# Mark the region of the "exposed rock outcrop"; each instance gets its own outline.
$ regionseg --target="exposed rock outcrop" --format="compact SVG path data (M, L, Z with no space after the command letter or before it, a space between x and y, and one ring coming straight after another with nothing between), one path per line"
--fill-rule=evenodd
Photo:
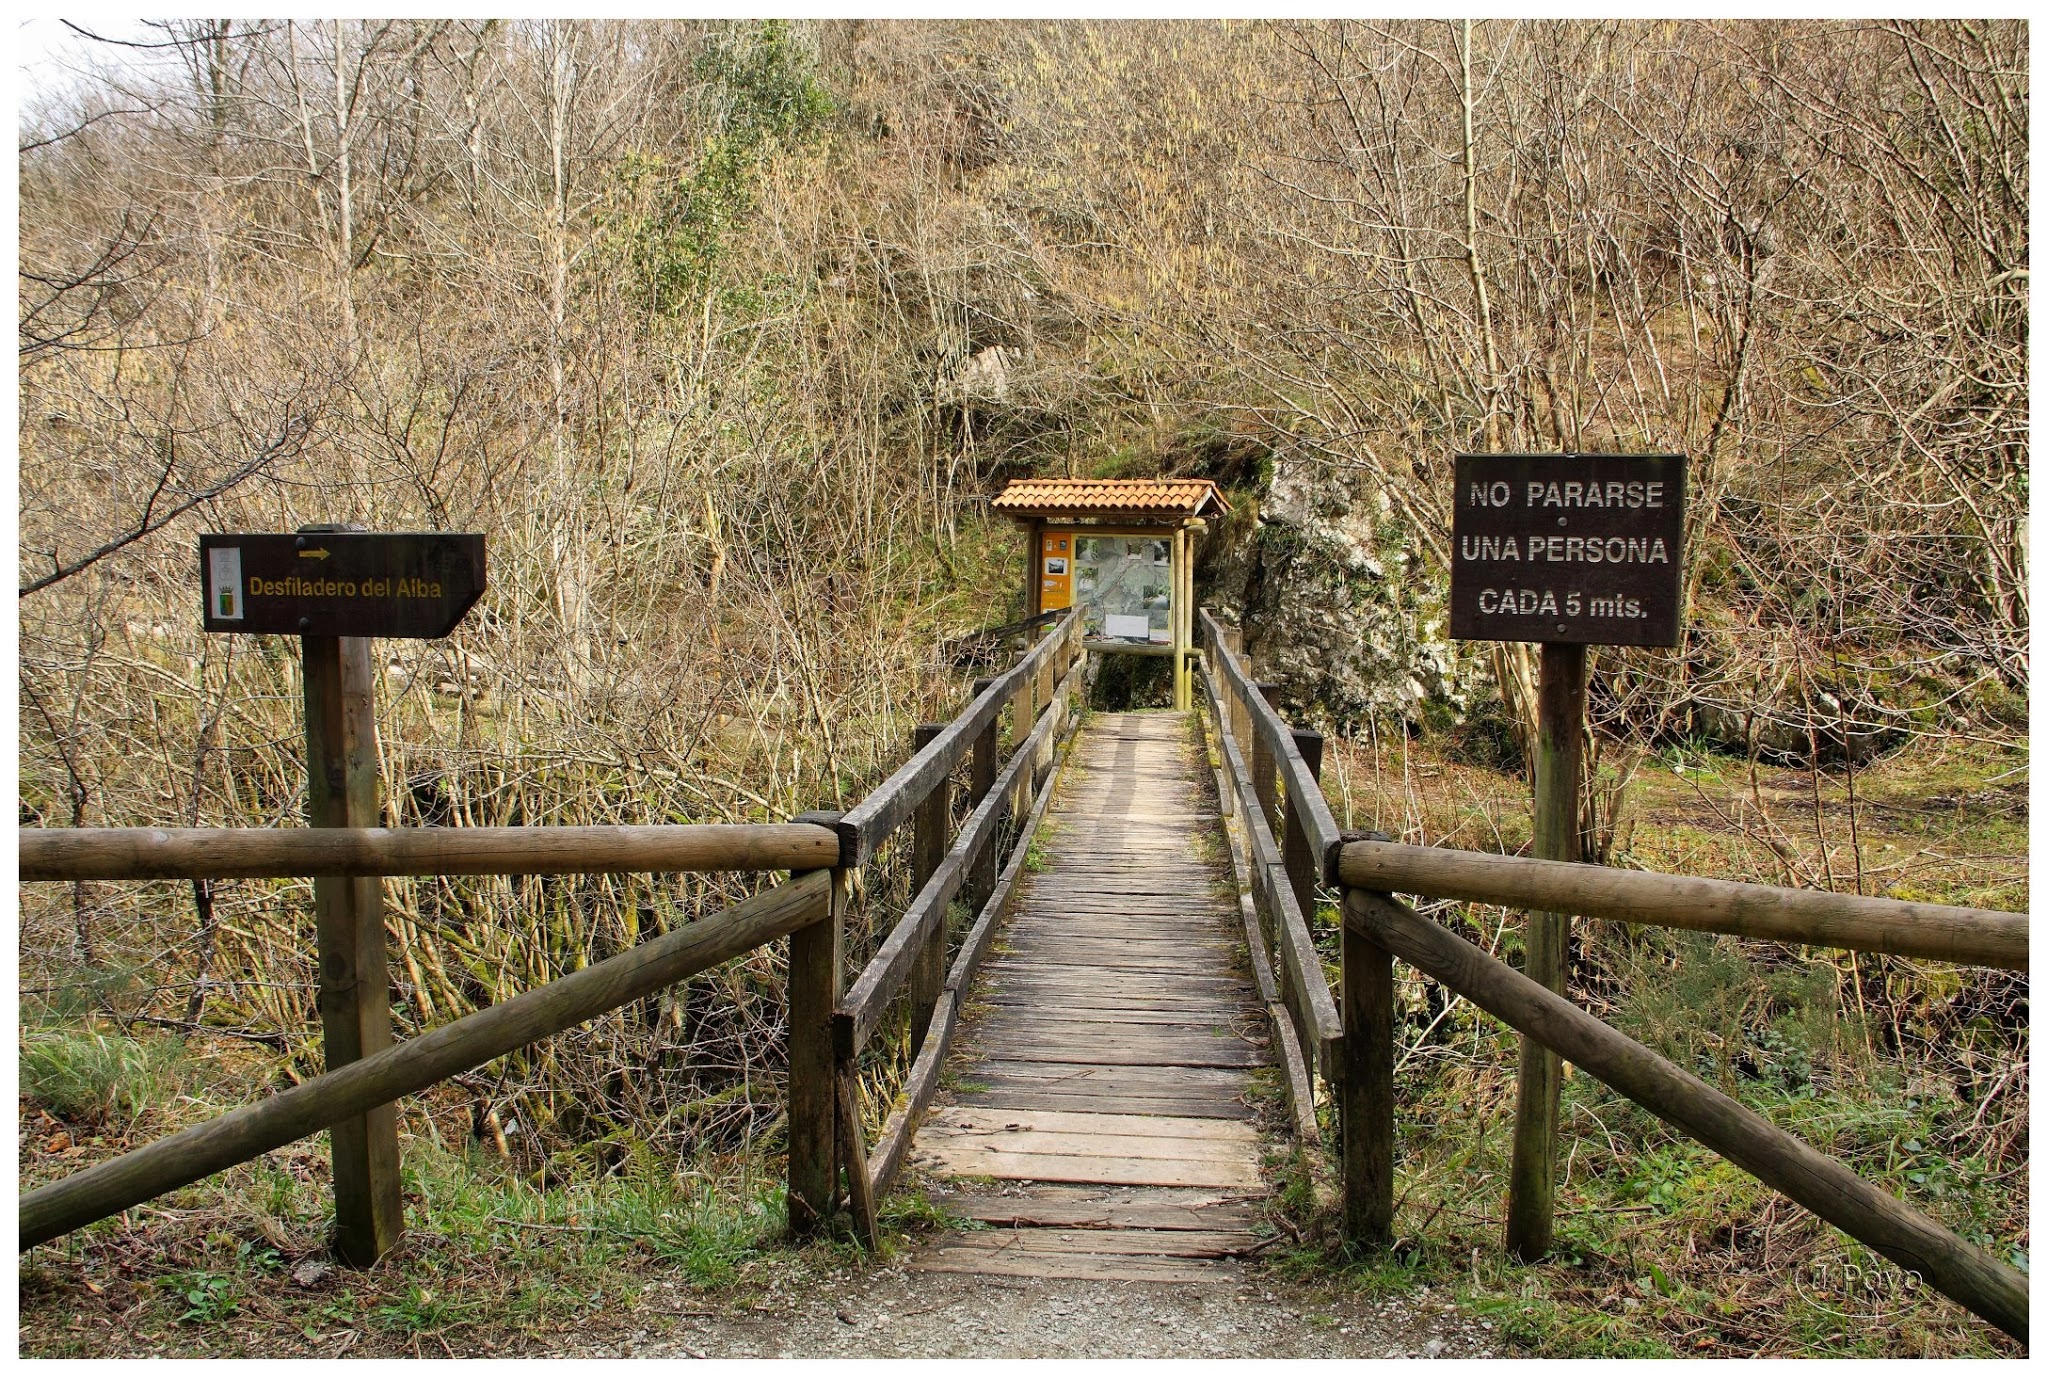
M1197 573L1208 605L1238 618L1259 672L1283 685L1278 694L1292 716L1348 731L1369 716L1393 713L1418 722L1431 701L1461 711L1470 696L1473 667L1461 668L1448 640L1443 590L1395 526L1390 504L1367 477L1282 455L1252 466L1262 483L1231 494L1237 509L1203 548Z

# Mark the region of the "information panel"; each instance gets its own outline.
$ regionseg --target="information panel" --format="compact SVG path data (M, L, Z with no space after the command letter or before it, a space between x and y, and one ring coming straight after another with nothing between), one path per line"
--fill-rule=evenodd
M1654 646L1679 645L1686 461L1677 455L1466 455L1456 456L1450 634L1456 639Z
M205 631L331 636L434 638L450 633L485 590L485 539L481 533L304 532L287 534L207 534L199 538Z
M1077 535L1075 543L1074 596L1082 605L1085 638L1162 646L1171 644L1172 542L1164 537L1115 535L1105 536Z
M1073 533L1068 530L1046 531L1042 536L1040 557L1041 585L1039 608L1040 613L1067 609L1072 604L1072 589Z

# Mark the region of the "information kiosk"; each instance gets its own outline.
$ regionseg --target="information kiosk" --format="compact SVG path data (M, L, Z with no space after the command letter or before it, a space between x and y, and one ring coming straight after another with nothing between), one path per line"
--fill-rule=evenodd
M1229 506L1213 481L1196 479L1028 479L1012 481L993 504L995 510L1027 526L1029 561L1027 589L1030 616L1081 605L1086 646L1096 651L1173 657L1175 708L1185 711L1191 703L1189 660L1194 635L1193 559L1195 538L1207 530L1210 518L1228 512Z

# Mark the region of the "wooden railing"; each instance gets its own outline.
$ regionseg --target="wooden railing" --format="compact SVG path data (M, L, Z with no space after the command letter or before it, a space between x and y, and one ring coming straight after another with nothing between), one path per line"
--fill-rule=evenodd
M1235 636L1203 609L1201 673L1208 722L1215 733L1221 807L1240 821L1233 847L1245 851L1238 870L1248 881L1257 924L1248 931L1255 975L1268 1009L1298 1135L1307 1144L1320 1140L1315 1106L1342 1077L1343 1026L1311 932L1326 851L1338 842L1338 830L1319 786L1322 736L1290 728L1267 701L1263 686L1250 679L1234 646Z
M2028 970L2028 915L1505 856L1353 838L1342 841L1334 854L1333 877L1347 888L1422 895L1790 943L1884 953L2019 971Z
M1796 1202L2025 1344L2028 1331L2027 1280L1992 1256L1714 1088L1384 893L1352 888L1345 896L1345 983L1374 991L1346 1028L1360 1060L1385 1070L1377 1080L1390 1092L1394 1055L1390 960L1395 954ZM1362 1170L1354 1177L1350 1153L1345 1154L1345 1217L1353 1238L1384 1243L1392 1222L1393 1113L1390 1093L1377 1100L1351 1096L1348 1085L1341 1098L1346 1144L1359 1143Z
M1064 610L1054 610L1016 621L984 628L949 639L943 643L941 653L945 661L960 669L975 668L998 661L1010 648L1028 649L1039 629L1056 624L1064 614Z
M1006 675L982 683L974 703L950 724L919 730L925 741L915 756L839 825L850 864L872 855L899 825L914 819L914 895L882 946L838 1002L832 1021L840 1144L856 1230L870 1246L876 1240L876 1204L895 1182L918 1120L935 1090L969 984L1007 910L1032 837L1051 795L1050 776L1076 719L1071 705L1085 666L1078 608L1056 620L1046 638ZM913 1064L871 1155L865 1143L858 1058L907 984ZM951 837L950 780L970 749L975 753L970 814ZM999 776L994 771L996 714L1006 702L1012 706L1014 752ZM948 967L950 906L963 892L974 917ZM1013 852L999 874L994 874L998 831L1012 822Z
M1358 1244L1384 1244L1391 1236L1395 1195L1394 1070L1397 1055L1392 961L1397 956L1920 1278L2024 1344L2028 1326L2027 1280L1991 1255L1660 1056L1398 901L1395 892L1803 944L2028 970L2028 916L1397 844L1372 835L1341 834L1321 800L1311 751L1289 752L1305 736L1289 730L1242 667L1235 634L1204 611L1204 668L1229 784L1251 839L1250 878L1282 959L1314 954L1289 913L1311 874L1342 890L1340 1037L1321 1069L1338 1105L1342 1232ZM1311 868L1272 859L1271 821L1281 792L1287 799L1287 832L1317 863ZM1314 1002L1288 1005L1298 1028Z
M331 1070L286 1091L27 1193L20 1200L20 1247L26 1249L314 1133L350 1124L410 1094L661 990L752 948L789 937L788 1210L794 1230L814 1229L837 1203L841 1144L860 1135L843 1131L834 1031L842 1016L858 1017L865 1004L842 1007L840 959L848 870L863 863L920 802L943 797L941 784L971 750L979 808L922 879L918 897L877 958L884 968L862 991L899 983L906 951L929 951L955 893L1006 896L1023 857L1021 845L999 879L992 868L998 822L1028 816L1045 778L1075 673L1080 621L1075 613L1004 675L980 683L970 706L852 812L804 816L787 824L638 827L19 830L18 849L22 881L487 874L491 875L708 871L790 871L793 878L731 907L546 985ZM924 1049L941 1057L957 1002L950 994L978 960L1001 909L997 900L962 947L940 1032ZM1035 722L1000 778L995 771L998 717L1006 704L1018 725ZM366 1264L394 1238L396 1225L360 1232L375 1243L349 1260ZM395 1200L396 1160L368 1167ZM870 1195L865 1167L849 1184L856 1201Z
M21 831L19 853L23 881L787 869L791 881L592 967L23 1196L23 1249L370 1110L663 988L751 948L789 936L789 1213L793 1229L813 1228L846 1196L863 1239L875 1239L875 1203L892 1186L956 1029L964 993L1006 911L1045 805L1086 663L1078 612L1069 612L1007 673L978 683L970 706L949 724L920 729L917 752L854 810L775 825L626 828ZM1254 902L1247 933L1302 1139L1316 1141L1318 1088L1337 1104L1344 1235L1367 1244L1391 1235L1395 1180L1393 959L1398 956L2025 1342L2026 1281L1981 1249L1393 898L1397 892L2026 971L2029 924L2026 916L1417 847L1339 831L1318 784L1321 737L1289 727L1246 671L1235 634L1203 612L1203 680L1224 808L1237 816L1238 860ZM840 957L848 875L913 819L915 894L867 967L844 989ZM871 1155L864 1139L858 1059L907 985L914 1063ZM1332 996L1310 927L1321 886L1341 892L1341 1002ZM950 780L967 764L971 812L952 836ZM950 905L964 896L975 917L947 964ZM999 763L998 726L1010 707L1014 751Z
M805 870L836 865L840 848L833 830L806 822L776 825L586 826L369 829L21 829L17 839L22 881L201 879L356 876L597 874L601 873Z
M314 1078L277 1095L160 1140L24 1195L20 1203L20 1247L28 1248L352 1118L687 979L697 972L830 917L830 875L813 870L706 919L685 926L590 967Z

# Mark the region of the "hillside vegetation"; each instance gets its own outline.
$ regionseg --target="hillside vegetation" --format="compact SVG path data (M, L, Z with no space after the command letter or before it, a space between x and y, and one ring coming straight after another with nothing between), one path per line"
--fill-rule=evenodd
M1532 648L1447 640L1450 464L1458 451L1655 450L1690 457L1686 645L1595 655L1585 854L1614 863L2023 910L2027 904L2029 31L2023 22L1206 22L168 21L20 114L18 811L23 826L294 826L305 816L297 644L200 633L196 534L332 522L487 533L491 591L449 639L379 643L383 798L391 825L767 821L854 802L967 694L943 640L1020 614L1021 541L985 500L1017 474L1210 476L1235 506L1203 554L1203 599L1241 623L1290 716L1335 733L1332 802L1358 826L1489 850L1524 847ZM1765 1087L1777 1115L2024 1266L2029 1037L2025 982L1901 961L1595 929L1582 934L1579 996L1708 1076ZM779 953L765 950L407 1104L404 1132L463 1165L433 1219L559 1224L603 1179L637 1183L617 1218L724 1281L774 1206L784 1011ZM319 1067L308 882L27 886L19 923L25 1184L49 1179ZM1571 1082L1566 1104L1584 1153L1565 1189L1583 1311L1512 1316L1534 1351L1847 1352L1827 1325L1716 1330L1676 1299L1721 1295L1699 1248L1748 1279L1839 1259L1842 1240L1812 1223L1789 1245L1768 1193L1718 1177L1653 1123ZM401 1037L526 990L744 894L751 877L390 880L385 888ZM1401 1090L1415 1153L1400 1267L1451 1280L1495 1225L1510 1067L1491 1024L1412 975ZM306 1150L192 1195L197 1223L157 1225L173 1272L254 1238L235 1200L264 1189L300 1244L318 1235L317 1153ZM1874 1353L2003 1352L1924 1294L1874 1328ZM907 857L865 871L847 957L861 962L901 908ZM105 1225L45 1252L89 1279L122 1234ZM1441 914L1513 952L1506 915ZM1601 1328L1639 1278L1648 1310ZM905 1048L873 1067L885 1105ZM1468 1109L1494 1129L1452 1144Z

